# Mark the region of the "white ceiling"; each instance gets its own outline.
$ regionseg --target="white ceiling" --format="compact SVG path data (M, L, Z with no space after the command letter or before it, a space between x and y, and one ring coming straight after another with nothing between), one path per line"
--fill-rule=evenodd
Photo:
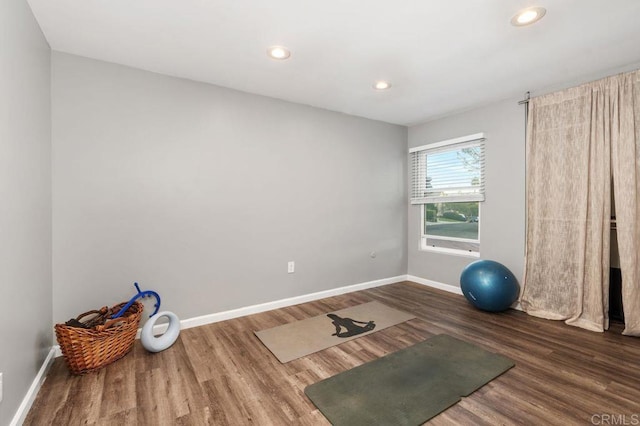
M392 123L411 125L460 110L570 82L640 62L640 0L541 0L536 3L524 0L399 0L395 2L376 0L28 0L52 49L174 76L181 77ZM518 28L510 25L510 19L519 10L529 6L542 6L548 10L544 19L535 25ZM281 44L291 49L292 57L287 61L274 61L266 56L267 46ZM394 87L386 92L372 90L372 83L378 79L388 79Z

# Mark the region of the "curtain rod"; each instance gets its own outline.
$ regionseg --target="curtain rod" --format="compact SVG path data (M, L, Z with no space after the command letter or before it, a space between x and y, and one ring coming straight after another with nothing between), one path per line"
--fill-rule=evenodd
M525 98L517 103L519 104L517 105L528 104L530 100L530 93L528 90L525 94Z

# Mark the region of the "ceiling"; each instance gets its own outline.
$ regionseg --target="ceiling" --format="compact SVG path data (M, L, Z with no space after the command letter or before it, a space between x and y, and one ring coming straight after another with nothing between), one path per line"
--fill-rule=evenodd
M410 125L492 102L555 86L577 81L640 62L640 0L541 0L537 3L521 0L399 0L395 2L372 0L28 0L52 49L147 70L392 123ZM523 27L513 27L509 21L517 11L531 5L547 8L546 16L538 23ZM293 54L288 61L276 61L266 56L266 48L272 45L285 45ZM377 92L371 86L378 79L390 80L392 89Z

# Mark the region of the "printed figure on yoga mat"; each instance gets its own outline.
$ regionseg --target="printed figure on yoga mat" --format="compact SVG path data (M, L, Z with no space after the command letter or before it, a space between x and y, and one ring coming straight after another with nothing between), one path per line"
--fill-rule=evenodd
M374 321L362 322L364 321L359 321L349 318L343 318L334 314L326 314L332 320L332 324L335 326L336 332L331 335L343 338L354 336L373 330L376 326ZM346 331L341 331L343 327Z

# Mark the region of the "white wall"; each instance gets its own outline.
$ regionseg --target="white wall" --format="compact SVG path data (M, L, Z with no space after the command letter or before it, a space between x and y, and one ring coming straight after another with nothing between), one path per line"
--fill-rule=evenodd
M52 58L53 140L53 257L54 321L59 322L87 309L128 299L134 292L132 281L139 281L142 288L158 290L163 299L163 307L187 318L406 273L406 128L401 127L65 54L54 52ZM296 260L296 273L287 275L288 260ZM374 260L368 254L378 252Z
M511 99L409 128L408 142L409 148L481 132L486 133L486 201L481 203L480 220L481 258L495 260L507 266L520 281L523 275L525 224L525 143L524 106L517 104L518 99ZM409 206L408 217L408 274L458 287L461 270L468 264L477 259L463 256L450 255L419 250L420 240L420 206Z
M3 0L0 4L0 26L2 33L0 40L0 370L3 374L3 399L0 403L0 426L9 423L40 367L52 344L51 245L51 205L50 88L50 50L26 2L22 0Z

